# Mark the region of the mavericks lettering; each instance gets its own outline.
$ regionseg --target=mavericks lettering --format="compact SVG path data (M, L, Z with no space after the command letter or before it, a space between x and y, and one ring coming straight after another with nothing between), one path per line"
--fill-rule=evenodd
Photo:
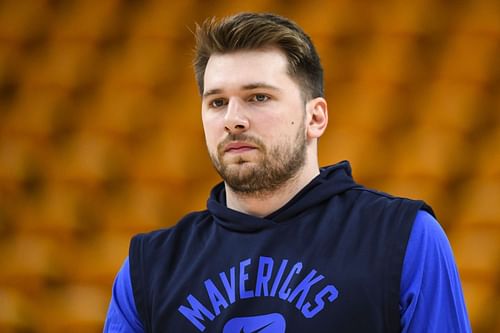
M257 272L253 284L249 280L249 268L253 264L250 258L241 261L236 267L232 267L226 272L219 273L219 280L217 285L211 278L204 281L204 287L210 304L204 304L191 294L186 297L187 304L179 306L178 310L185 317L200 331L205 331L204 321L208 320L213 321L225 309L238 300L262 297L275 297L295 305L305 318L312 318L324 309L327 303L332 303L338 296L338 291L333 285L324 283L325 277L313 269L304 277L299 276L303 268L301 261L290 266L287 259L282 260L280 264L276 266L273 258L260 256L258 260ZM315 284L318 291L311 295L311 289Z

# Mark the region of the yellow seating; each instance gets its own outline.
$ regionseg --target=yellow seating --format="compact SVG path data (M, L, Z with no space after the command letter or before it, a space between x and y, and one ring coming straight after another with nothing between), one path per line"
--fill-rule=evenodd
M474 331L499 332L498 301L500 225L500 101L496 90L500 28L500 1L482 0L459 3L428 1L389 1L375 5L367 2L310 0L286 2L271 0L248 2L151 1L137 2L108 0L76 1L6 1L0 1L0 268L0 332L39 331L100 332L114 276L127 253L130 237L136 233L173 225L186 211L203 209L211 186L219 180L208 159L200 118L200 102L191 67L193 23L243 10L274 11L290 17L302 25L316 43L325 68L326 90L330 115L329 129L319 143L321 165L350 159L355 177L361 183L393 194L423 199L431 204L450 238L461 274Z

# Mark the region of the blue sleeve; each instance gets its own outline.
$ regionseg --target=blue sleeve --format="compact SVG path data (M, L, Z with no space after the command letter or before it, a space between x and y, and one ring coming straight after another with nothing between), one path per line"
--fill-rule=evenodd
M127 257L115 279L112 290L112 295L105 323L103 332L137 333L145 331L136 309L132 288L130 274L129 261Z
M422 332L432 333L449 332L472 332L466 309L461 285L457 269L449 242L442 228L433 216L424 211L419 211L416 217L407 247L403 265L400 294L401 325L403 333Z

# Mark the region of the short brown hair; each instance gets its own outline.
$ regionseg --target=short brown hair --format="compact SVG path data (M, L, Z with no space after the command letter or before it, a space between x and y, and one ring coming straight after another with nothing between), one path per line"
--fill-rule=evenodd
M306 100L317 97L323 97L323 71L319 57L309 36L294 22L286 18L271 13L242 13L227 17L220 20L213 18L205 20L202 25L196 25L195 37L196 41L194 64L195 74L200 94L204 91L204 74L209 59L212 54L222 54L242 50L261 49L267 47L276 47L285 53L288 60L288 73L299 85Z

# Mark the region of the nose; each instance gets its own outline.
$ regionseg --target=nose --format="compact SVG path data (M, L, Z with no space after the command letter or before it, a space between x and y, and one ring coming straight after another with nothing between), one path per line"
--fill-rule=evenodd
M225 131L231 134L238 134L246 131L249 127L249 121L245 113L244 107L239 100L235 99L231 99L233 100L229 100L225 116L224 122L225 127Z

